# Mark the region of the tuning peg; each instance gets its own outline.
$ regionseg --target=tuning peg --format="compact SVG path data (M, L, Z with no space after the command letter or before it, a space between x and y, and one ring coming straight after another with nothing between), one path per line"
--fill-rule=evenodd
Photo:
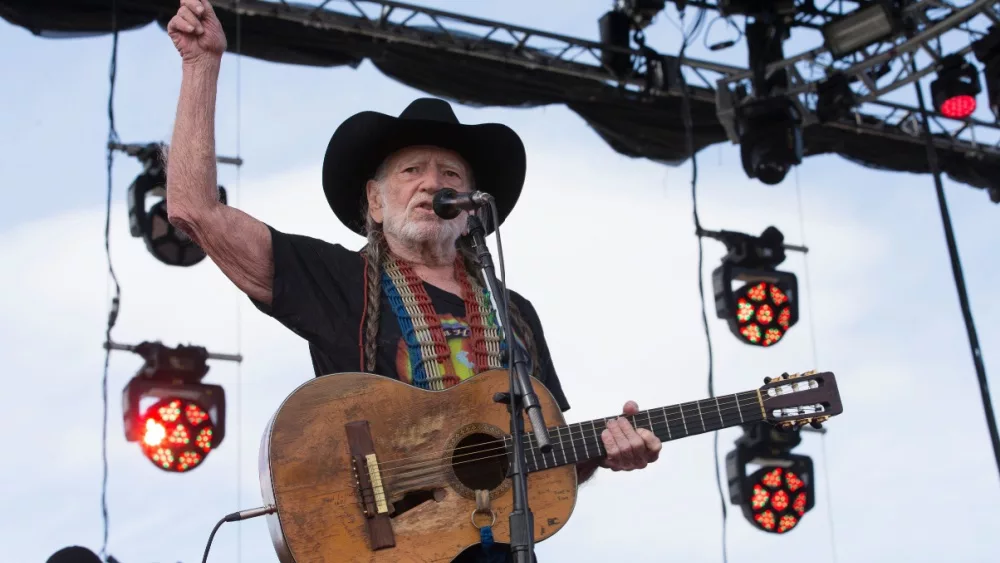
M765 377L764 380L765 384L771 383L771 382L775 381L779 381L789 378L789 373L785 372L781 374L781 375L774 378L769 377Z
M813 421L809 423L814 429L821 429L822 427L822 423L816 420Z
M818 371L814 369L808 371L803 374L805 376L811 376L816 374L817 372Z

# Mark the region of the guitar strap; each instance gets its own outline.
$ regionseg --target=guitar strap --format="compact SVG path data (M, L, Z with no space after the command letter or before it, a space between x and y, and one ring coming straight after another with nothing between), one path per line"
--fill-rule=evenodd
M487 563L506 563L507 559L505 552L502 550L494 550L494 540L492 532L492 524L495 520L495 514L491 507L490 490L476 490L476 513L486 515L490 517L491 523L480 527L480 543L483 554L483 560Z
M455 372L451 351L439 317L421 279L415 273L409 263L388 252L383 263L382 288L395 315L408 350L412 383L418 387L434 390L443 390L460 382ZM472 359L477 371L506 367L501 360L507 344L502 341L488 291L481 287L466 271L461 257L457 257L455 266L457 277L462 287L462 297L471 334Z

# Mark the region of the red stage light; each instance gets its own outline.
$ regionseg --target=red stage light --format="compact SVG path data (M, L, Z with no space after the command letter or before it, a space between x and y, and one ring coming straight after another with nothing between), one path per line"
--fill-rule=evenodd
M727 244L728 253L712 274L717 317L726 320L731 332L743 343L758 346L770 346L780 341L788 330L798 322L797 279L793 273L774 269L785 259L785 248L782 233L773 227L767 227L760 237L726 231L711 235Z
M954 54L943 58L936 78L931 84L931 94L933 103L937 111L946 117L956 119L964 119L970 117L977 108L976 97L981 91L977 68L960 55Z
M785 290L777 284L763 281L743 286L736 294L738 331L746 343L764 346L770 346L781 339L790 326L791 314L791 307Z
M222 386L200 383L209 369L205 361L209 355L203 348L186 346L170 348L158 343L145 342L135 347L135 351L145 358L145 364L123 389L123 418L126 441L138 443L145 456L162 470L173 472L187 472L203 464L210 452L222 444L225 434L225 394Z
M749 477L748 481L753 484L749 502L753 522L762 530L777 533L783 533L794 528L811 506L808 499L804 481L794 472L781 467L763 467Z
M166 471L177 472L187 471L199 465L211 451L214 445L214 425L205 408L193 401L176 398L165 398L150 407L142 417L141 427L143 432L140 442L144 454L158 467Z
M941 114L950 118L963 119L972 115L976 109L977 106L975 97L967 95L955 95L943 101L940 108Z

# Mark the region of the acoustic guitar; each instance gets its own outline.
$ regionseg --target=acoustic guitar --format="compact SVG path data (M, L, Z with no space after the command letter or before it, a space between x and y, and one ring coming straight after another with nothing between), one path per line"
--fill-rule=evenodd
M274 545L281 562L396 562L405 563L450 561L469 546L480 543L480 526L490 526L496 542L509 542L509 514L513 506L511 483L506 473L512 450L507 405L495 401L496 394L508 392L509 379L506 370L487 371L444 391L428 391L382 376L360 373L334 374L312 379L289 394L264 431L260 455L260 475L264 502L276 510L267 516ZM647 410L628 417L634 426L650 429L664 442L734 426L764 421L787 428L825 420L843 411L833 373L783 374L753 391ZM577 490L576 463L606 455L600 432L605 428L604 418L567 425L555 400L540 382L532 380L549 428L552 449L541 454L525 416L525 456L528 468L528 492L536 542L547 539L564 527L573 512Z

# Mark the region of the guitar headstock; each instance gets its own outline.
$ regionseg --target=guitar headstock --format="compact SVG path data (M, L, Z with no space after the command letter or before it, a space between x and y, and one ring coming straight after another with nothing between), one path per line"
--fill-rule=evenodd
M765 413L765 419L770 423L785 429L791 429L810 424L818 424L844 412L834 374L830 372L820 372L811 371L800 374L783 374L775 378L765 378L765 384L759 390Z

